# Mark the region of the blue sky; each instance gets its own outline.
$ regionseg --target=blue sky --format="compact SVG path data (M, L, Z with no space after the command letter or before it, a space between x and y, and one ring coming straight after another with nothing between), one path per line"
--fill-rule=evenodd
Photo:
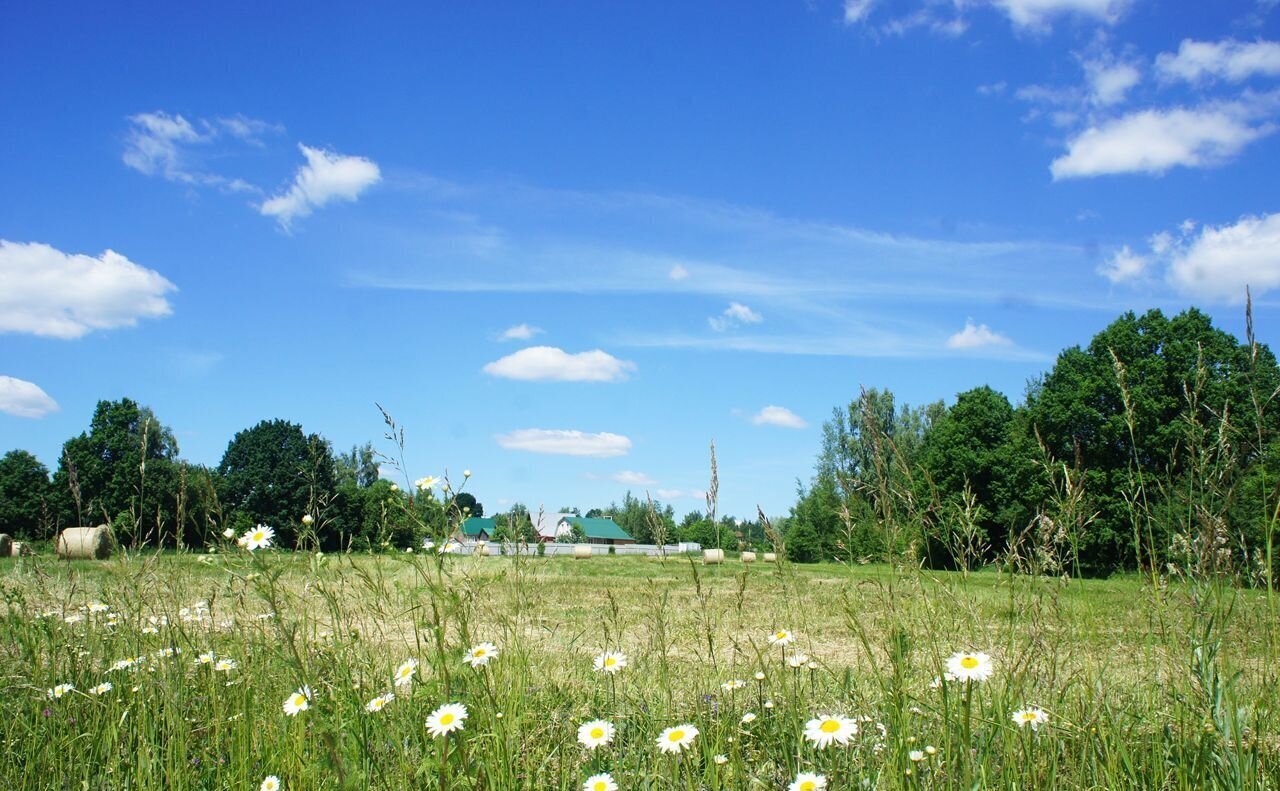
M1280 317L1280 209L1274 189L1280 156L1280 11L1275 0L1210 3L1143 0L787 0L768 3L432 3L359 14L336 4L103 5L46 3L8 9L0 34L0 446L28 448L53 468L62 442L85 429L97 399L133 396L175 429L184 458L214 466L234 433L266 418L290 418L343 448L382 436L376 400L408 428L410 476L473 470L471 487L491 511L510 504L593 507L645 489L684 512L701 506L711 438L718 444L722 514L786 513L798 478L809 479L824 419L866 385L919 404L987 383L1020 401L1026 382L1126 310L1204 308L1226 329L1242 335L1244 284L1252 285L1261 340L1271 340Z

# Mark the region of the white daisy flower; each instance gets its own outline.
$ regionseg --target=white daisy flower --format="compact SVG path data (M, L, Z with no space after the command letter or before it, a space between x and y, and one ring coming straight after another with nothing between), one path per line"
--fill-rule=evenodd
M50 699L59 699L76 688L71 684L60 684L47 691L47 697Z
M104 682L90 689L91 695L100 696L112 690L114 686L109 682Z
M260 791L280 791L281 785L279 778L274 775L269 775L261 782Z
M947 669L957 680L965 682L973 681L983 682L989 679L993 673L993 668L990 656L980 652L958 652L947 659L946 665Z
M855 720L839 715L822 715L807 722L804 731L804 738L814 743L816 749L824 749L833 743L847 745L851 738L858 733L858 726Z
M600 773L587 778L582 787L583 791L618 791L618 786L612 777L610 773Z
M132 667L135 661L131 658L126 658L115 662L108 670L108 672L123 670Z
M747 712L742 715L741 722L743 724L749 724L757 719L757 715L751 712Z
M293 693L283 702L283 709L284 713L289 716L295 716L300 712L308 709L312 695L310 687L305 685Z
M100 601L96 601L88 603L88 611L91 613L96 614L108 611L111 608L106 604Z
M83 616L79 614L72 614L67 616L63 619L65 623L69 624L73 624L81 622L83 620Z
M1032 706L1016 711L1012 715L1013 721L1020 727L1029 727L1033 730L1038 730L1040 725L1045 724L1049 721L1049 717L1048 713L1037 707Z
M367 703L365 707L366 711L372 713L381 711L387 704L395 699L394 692L388 692L374 698Z
M788 791L824 791L827 787L827 781L825 776L813 773L805 772L800 772L795 779L788 787Z
M309 526L314 523L314 517L310 514L304 514L301 519L302 524Z
M195 664L202 665L213 664L216 660L214 653L213 651L201 653L195 660Z
M724 691L734 691L743 687L746 686L746 682L739 679L731 679L731 680L724 682L721 686Z
M727 763L729 759L726 755L718 754L713 757L714 764L719 765L723 765Z
M242 536L243 545L250 551L254 551L260 548L270 548L275 532L273 528L259 523L254 529L247 532Z
M809 662L809 658L806 654L797 652L787 659L787 664L792 668L798 669L804 667Z
M787 630L783 629L779 629L769 636L769 644L785 646L793 642L795 638L793 634Z
M237 668L238 666L234 660L224 658L217 661L214 667L215 670L221 672L228 672Z
M463 661L474 668L478 668L487 665L490 661L498 656L499 650L496 645L489 642L485 642L473 646L468 652Z
M415 487L421 492L430 489L438 483L439 478L432 476L428 476L418 479L414 483Z
M451 703L440 706L429 716L426 722L426 728L433 737L445 736L454 731L463 729L468 713L466 706L458 703Z
M611 723L603 720L594 720L585 723L580 726L577 733L578 741L585 747L592 749L611 743L615 733L615 728Z
M909 759L913 762L920 762L925 760L925 755L924 751L918 750L911 750L909 753Z
M222 536L226 539L232 539L235 535L235 530L230 527L226 527L222 532Z
M158 628L154 626L145 626L140 630L142 634L146 634L151 635L158 634Z
M607 652L597 655L594 659L594 669L597 671L611 674L616 673L627 666L628 662L628 658L623 652Z
M672 754L678 754L691 745L694 740L699 734L699 730L690 723L667 728L657 737L656 743L661 752Z
M419 662L415 659L411 658L402 663L396 670L393 679L395 686L403 686L411 684L419 666Z

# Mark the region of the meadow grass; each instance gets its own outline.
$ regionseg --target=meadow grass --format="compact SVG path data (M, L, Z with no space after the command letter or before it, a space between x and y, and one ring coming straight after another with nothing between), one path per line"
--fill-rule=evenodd
M686 558L600 557L590 558L325 555L227 548L215 554L125 554L105 562L65 562L46 555L0 561L2 666L0 788L256 789L271 775L287 789L579 789L587 778L607 771L620 789L790 788L802 771L822 776L830 788L1267 788L1280 783L1275 651L1278 625L1264 595L1203 580L1152 587L1138 576L1083 581L986 571L964 575L882 565L700 564ZM988 681L936 681L955 652L985 652L993 664ZM821 750L803 736L808 722L822 714L852 719L858 734ZM434 738L425 726L431 713L448 702L467 706L463 729ZM664 754L655 743L665 728L692 724L699 733L682 753ZM578 742L579 725L598 718L615 726L613 742L589 750ZM463 663L470 648L485 641L497 646L498 656L476 669ZM626 655L626 667L613 674L595 671L594 658L608 650ZM1049 720L1033 730L1012 717L1029 706L1044 710ZM312 692L305 710L288 716L283 703L304 686ZM419 663L408 685L393 685L396 669L411 658ZM371 713L369 701L389 691L396 697ZM793 633L789 646L769 642L778 629ZM50 696L59 683L75 689Z

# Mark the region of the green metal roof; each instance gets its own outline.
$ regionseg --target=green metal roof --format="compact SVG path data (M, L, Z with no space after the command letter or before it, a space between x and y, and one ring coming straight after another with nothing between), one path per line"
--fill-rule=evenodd
M572 525L580 527L588 539L628 540L635 540L621 528L617 523L610 519L600 518L570 517L567 521Z
M464 521L461 527L461 531L463 535L471 537L479 536L482 531L489 536L493 536L496 529L495 518L471 517Z

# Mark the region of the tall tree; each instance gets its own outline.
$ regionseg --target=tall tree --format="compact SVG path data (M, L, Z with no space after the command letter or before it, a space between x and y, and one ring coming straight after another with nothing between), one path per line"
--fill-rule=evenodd
M53 512L50 502L51 485L48 470L35 456L25 450L13 450L0 457L0 532L26 540L48 538L52 527Z

